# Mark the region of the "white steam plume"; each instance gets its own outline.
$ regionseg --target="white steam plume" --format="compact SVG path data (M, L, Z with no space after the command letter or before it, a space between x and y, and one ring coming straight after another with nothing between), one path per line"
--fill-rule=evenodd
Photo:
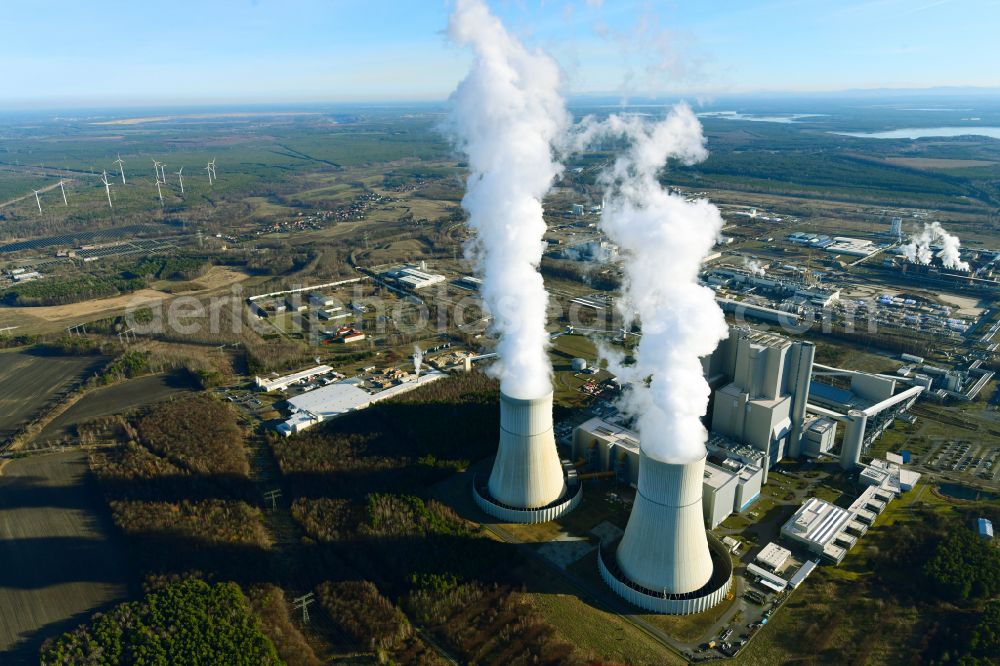
M926 265L931 263L932 255L940 258L944 267L955 270L968 271L970 268L968 263L961 260L960 253L960 238L947 232L937 221L930 223L925 223L923 230L919 233L911 236L910 242L900 247L904 255L910 262ZM931 248L931 244L937 244L942 247L935 256Z
M502 392L514 398L533 399L551 392L551 364L546 353L549 338L546 328L547 295L538 268L543 251L544 222L542 200L563 167L553 159L552 143L571 123L559 92L560 74L556 63L542 52L530 51L513 38L480 0L459 0L449 20L449 36L457 43L472 46L475 56L472 68L450 98L450 126L459 148L466 154L470 173L462 203L476 236L466 249L483 281L481 291L485 305L494 317L493 329L499 336L497 351L500 360L492 369L500 378Z
M764 276L766 272L762 264L755 259L751 259L744 257L743 260L744 266L752 275L759 276Z
M416 376L419 377L423 359L423 352L419 345L415 345L414 349L413 358L414 367Z
M717 208L705 200L689 202L679 195L669 193L660 183L657 176L669 157L691 164L708 157L700 123L687 105L678 105L664 120L650 124L637 117L612 116L602 123L585 122L578 139L587 142L602 138L625 139L630 146L603 175L608 194L600 225L611 241L620 246L625 276L620 307L627 323L638 318L643 329L633 365L614 368L624 380L633 383L622 407L637 418L637 428L646 454L671 464L687 462L704 456L707 433L700 420L706 411L710 390L704 377L700 358L712 352L729 331L711 290L698 284L697 277L703 259L711 250L724 224Z

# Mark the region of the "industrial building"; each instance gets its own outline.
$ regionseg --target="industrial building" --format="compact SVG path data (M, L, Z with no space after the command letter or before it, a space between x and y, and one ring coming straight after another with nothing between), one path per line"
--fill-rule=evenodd
M860 466L860 455L893 423L896 417L908 410L926 388L926 384L918 380L866 373L815 364L816 379L811 382L809 392L810 403L805 407L811 413L844 423L845 427L840 457L841 467L848 471ZM848 387L844 388L822 381L818 377L829 377L849 380ZM909 382L915 385L897 393L897 383Z
M769 542L756 556L755 561L762 566L773 572L778 572L784 567L791 555L791 551L773 542Z
M423 269L410 265L389 270L382 274L382 278L406 290L415 291L443 282L447 279L442 275L430 273Z
M832 452L835 442L837 427L837 421L826 417L812 417L807 419L804 429L801 452L805 457L816 458Z
M711 407L711 430L743 443L749 444L763 453L764 483L767 478L767 470L786 456L799 457L815 349L814 344L804 341L794 342L785 337L744 327L731 327L728 339L722 342L713 354L704 360L706 376L714 392Z
M808 550L820 556L827 561L838 564L842 561L848 550L856 543L856 538L850 535L846 531L853 518L849 511L817 498L809 498L781 528L781 535L786 538L803 546Z
M763 480L762 453L712 432L707 446L709 458L706 462L703 483L703 507L705 523L709 529L714 529L730 515L744 511L760 496ZM579 464L586 464L592 475L612 476L622 483L637 487L639 480L640 445L638 433L595 417L576 427L573 432L573 459Z
M318 423L329 420L350 412L366 408L372 404L391 398L424 385L445 378L445 374L435 371L422 374L418 377L410 375L392 387L373 393L366 391L350 380L333 383L301 394L288 399L287 403L291 413L290 418L276 427L277 431L286 437L304 430Z
M334 372L333 367L326 365L319 365L292 374L271 378L255 376L255 382L256 386L266 392L278 390L284 390L294 384L306 381L316 377L326 375Z
M569 487L566 481L572 465L559 459L553 430L552 409L553 393L534 399L517 399L500 392L500 439L497 453L487 484L482 486L474 479L473 496L478 506L487 513L506 522L527 523L547 522L567 513L577 506L582 497L582 484L576 483Z

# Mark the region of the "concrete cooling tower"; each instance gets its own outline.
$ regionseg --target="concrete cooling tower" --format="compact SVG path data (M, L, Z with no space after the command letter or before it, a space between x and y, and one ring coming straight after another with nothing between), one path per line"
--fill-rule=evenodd
M650 611L671 614L688 614L703 611L721 602L730 591L732 576L732 562L726 548L705 529L702 508L702 492L706 457L684 464L665 463L650 457L640 449L639 474L636 497L624 535L619 541L602 545L599 561L602 578L621 596L635 605Z
M474 482L474 496L479 506L490 515L508 522L535 523L551 520L575 508L582 496L582 485L575 483L568 489L565 478L564 467L558 456L553 430L552 411L552 392L538 399L515 399L501 392L500 407L500 438L498 450L487 485L483 488Z

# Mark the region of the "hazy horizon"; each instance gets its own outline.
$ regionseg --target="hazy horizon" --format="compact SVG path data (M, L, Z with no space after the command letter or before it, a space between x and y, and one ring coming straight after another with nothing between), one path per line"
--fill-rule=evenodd
M13 0L3 8L7 38L0 46L0 61L5 62L6 109L162 107L166 105L334 104L444 101L468 66L468 54L447 43L443 35L451 2L393 2L234 0L206 5L180 0L163 9L118 1L95 7L57 0L46 13L25 0ZM1000 46L990 29L1000 21L1000 5L992 0L932 0L918 5L902 0L863 0L832 7L815 0L757 0L722 9L695 3L651 3L643 0L535 2L494 1L494 11L528 46L545 50L561 65L566 95L650 96L700 98L752 94L828 94L851 90L907 90L942 87L1000 89L1000 79L989 64L1000 60Z

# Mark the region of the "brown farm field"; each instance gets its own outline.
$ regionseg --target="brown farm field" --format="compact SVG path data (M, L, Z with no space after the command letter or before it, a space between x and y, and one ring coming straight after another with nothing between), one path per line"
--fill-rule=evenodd
M149 405L174 397L194 389L194 385L189 381L185 381L176 374L158 374L128 380L120 384L94 389L64 412L55 418L35 437L34 444L38 445L55 440L72 436L75 425L89 420L126 412L132 409Z
M972 167L986 167L994 165L998 163L992 161L982 160L950 159L927 158L911 157L887 157L884 161L896 165L919 169L929 169L936 170L969 168Z
M62 356L37 354L26 350L9 350L0 352L0 438L5 438L45 407L53 395L69 387L76 381L90 374L105 363L106 359L100 356Z
M86 453L81 450L57 454L39 455L7 461L0 471L0 556L5 564L0 579L0 664L37 664L39 647L44 638L72 628L100 609L128 596L128 570L114 537L109 535L109 524L102 500L90 475Z

